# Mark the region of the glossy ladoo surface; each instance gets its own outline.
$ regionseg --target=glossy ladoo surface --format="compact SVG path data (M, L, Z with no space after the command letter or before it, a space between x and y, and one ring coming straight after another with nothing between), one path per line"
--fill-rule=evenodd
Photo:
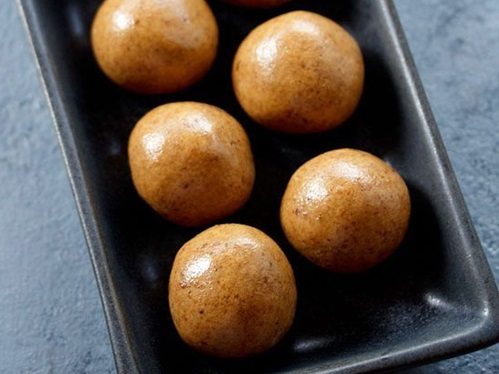
M406 184L395 170L378 158L366 152L349 149L339 149L322 154L307 162L294 173L286 189L281 206L281 224L288 239L297 250L315 264L334 272L345 273L353 273L367 270L386 260L398 247L406 234L410 213L410 198Z
M339 25L330 19L315 13L303 11L290 12L270 20L254 29L243 41L236 54L233 65L232 72L234 91L242 107L253 120L262 125L271 129L287 133L310 133L327 131L339 126L352 115L361 97L364 81L364 66L362 53L355 39Z
M175 326L183 340L197 350L217 357L228 358L248 357L266 351L278 343L291 326L294 318L297 296L295 281L292 268L283 252L271 238L259 230L249 226L236 224L225 224L212 227L202 232L184 245L176 255L169 281L169 304Z
M131 134L128 146L128 155L133 182L140 196L157 212L171 222L184 226L200 226L209 224L226 217L238 210L245 204L251 193L255 177L253 157L247 135L239 123L228 113L214 106L192 102L179 102L160 106L147 113L137 124Z
M128 90L145 94L156 94L177 92L196 83L208 72L216 56L218 41L218 27L210 8L204 0L105 0L95 15L91 30L91 40L95 57L105 74L118 85Z

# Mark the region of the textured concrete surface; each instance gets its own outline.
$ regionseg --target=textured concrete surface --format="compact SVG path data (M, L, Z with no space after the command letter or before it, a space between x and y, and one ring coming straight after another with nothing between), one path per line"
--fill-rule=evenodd
M97 373L114 372L111 350L96 285L70 189L49 113L23 27L13 0L1 1L0 11L0 162L0 373Z
M37 77L32 55L13 0L7 0L0 7L0 182L0 373L114 373L114 367L103 315L89 259L46 103ZM478 3L473 0L395 0L433 109L480 237L496 276L499 281L499 135L497 131L499 118L499 0L483 0ZM499 373L499 345L488 349L410 371L421 373L449 372L470 373Z

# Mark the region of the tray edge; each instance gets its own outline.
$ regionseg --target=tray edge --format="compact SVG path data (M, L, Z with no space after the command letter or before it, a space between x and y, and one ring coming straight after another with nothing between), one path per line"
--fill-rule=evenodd
M57 93L57 89L52 74L43 57L44 53L42 42L37 37L36 30L37 26L26 0L17 0L17 4L25 30L26 30L31 50L35 58L37 71L48 106L73 195L75 201L78 214L83 230L87 247L96 281L108 331L116 370L120 373L140 373L136 363L135 356L132 351L130 338L128 337L125 318L120 310L119 302L114 292L114 281L107 267L106 255L100 237L97 223L93 218L92 207L85 183L77 183L77 181L84 180L80 159L64 108Z

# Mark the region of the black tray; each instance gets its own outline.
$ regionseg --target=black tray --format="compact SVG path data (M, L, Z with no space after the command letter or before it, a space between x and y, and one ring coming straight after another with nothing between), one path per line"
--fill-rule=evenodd
M20 0L55 119L56 127L80 213L101 295L118 369L120 373L199 372L256 372L305 370L309 372L365 371L392 368L430 361L480 348L499 340L499 302L496 286L473 228L419 80L392 2L377 0L295 1L282 8L266 11L250 11L233 8L211 0L221 31L220 53L212 71L199 85L178 95L150 97L132 95L112 85L98 69L91 53L88 35L91 20L100 0ZM128 136L137 119L153 106L176 100L196 100L221 106L240 120L248 131L256 157L257 179L252 199L242 211L227 220L253 225L265 231L281 244L295 269L299 291L299 300L295 324L285 341L272 351L253 360L230 362L217 361L195 353L182 343L173 328L167 305L167 281L172 260L177 249L198 231L178 228L162 220L139 199L132 185L127 162L126 147ZM308 136L287 136L267 131L253 124L238 106L231 89L230 66L238 43L256 25L273 16L292 9L314 10L332 18L352 32L362 47L366 64L366 88L359 108L353 118L343 127L327 134ZM314 267L297 255L286 242L278 222L279 202L288 178L299 165L317 154L339 147L353 147L367 150L385 159L400 171L410 187L413 209L409 233L402 247L390 261L367 274L348 277L333 276Z

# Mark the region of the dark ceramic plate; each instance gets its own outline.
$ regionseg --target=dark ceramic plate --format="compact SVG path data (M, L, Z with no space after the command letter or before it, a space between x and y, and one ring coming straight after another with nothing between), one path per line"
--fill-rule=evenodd
M106 315L118 369L121 373L198 372L264 372L304 370L308 372L366 371L392 368L426 362L480 348L497 341L499 334L499 305L496 286L473 228L420 83L392 3L388 1L319 0L295 1L277 10L248 12L211 1L221 29L221 44L218 59L210 74L197 86L176 96L142 97L124 92L109 82L98 69L91 53L88 36L91 19L100 1L60 0L20 0L54 115L57 129L86 235ZM295 270L299 291L299 301L295 324L287 338L271 352L248 361L222 362L196 354L181 342L172 325L167 305L167 281L171 264L177 249L197 232L170 225L155 214L139 199L131 183L126 154L127 138L136 120L149 109L162 103L178 100L195 100L218 105L236 116L248 131L256 157L257 179L253 196L245 208L227 221L251 224L268 233L282 245ZM343 25L355 35L363 50L367 69L365 93L356 114L344 127L326 134L309 136L287 136L269 132L253 124L238 106L231 89L229 69L238 43L256 25L273 16L292 9L308 9L324 14ZM278 215L279 202L288 178L297 167L315 155L340 147L354 147L370 151L391 163L405 178L411 190L413 209L410 231L402 247L390 261L367 274L349 277L338 277L321 271L297 256L287 243L279 226Z

